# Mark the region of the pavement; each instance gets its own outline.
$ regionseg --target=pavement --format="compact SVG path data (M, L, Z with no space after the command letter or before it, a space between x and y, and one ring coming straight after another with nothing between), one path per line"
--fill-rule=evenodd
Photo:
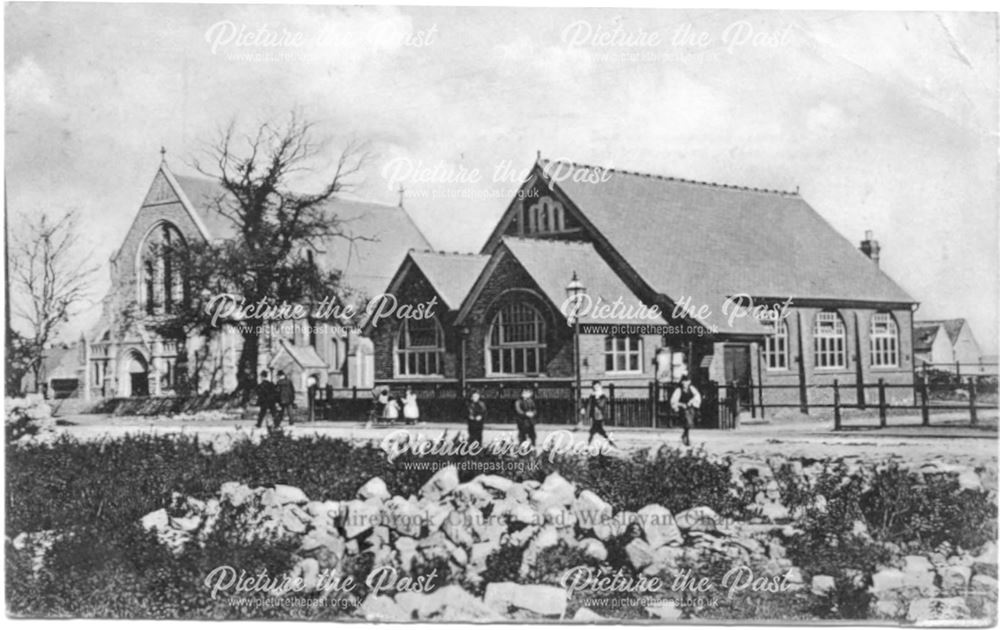
M891 454L907 460L922 461L938 458L995 469L997 458L997 413L983 413L978 427L968 426L968 416L958 413L952 418L934 416L932 426L921 427L919 417L890 417L888 427L879 429L877 418L851 419L841 431L833 432L831 420L807 416L744 424L731 431L693 429L691 435L693 445L715 454L751 454L756 457L775 455L823 458L858 455L879 460ZM237 419L179 421L168 418L87 415L60 417L57 430L82 440L105 439L138 434L196 436L221 448L246 437L257 440L267 431L254 429L254 421ZM415 426L366 426L360 423L317 421L283 428L292 437L321 436L378 444L394 432L402 430L431 439L465 432L465 425L458 423L422 423ZM680 429L660 429L607 427L619 450L625 451L659 445L680 446ZM587 429L575 432L571 426L542 424L537 427L538 443L543 444L547 438L574 445L587 441ZM517 434L513 425L488 425L483 435L487 443L499 438L512 438Z

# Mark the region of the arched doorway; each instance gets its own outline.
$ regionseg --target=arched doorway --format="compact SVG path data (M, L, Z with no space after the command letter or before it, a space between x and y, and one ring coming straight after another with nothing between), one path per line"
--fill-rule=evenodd
M138 351L132 351L125 355L122 365L122 375L121 382L125 391L121 392L125 396L130 397L149 396L149 376L148 363L144 357Z

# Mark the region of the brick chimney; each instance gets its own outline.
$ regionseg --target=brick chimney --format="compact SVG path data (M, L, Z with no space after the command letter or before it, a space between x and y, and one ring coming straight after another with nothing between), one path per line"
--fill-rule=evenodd
M864 239L860 244L859 250L870 258L875 264L877 267L879 264L880 245L878 241L873 239L873 232L866 229Z

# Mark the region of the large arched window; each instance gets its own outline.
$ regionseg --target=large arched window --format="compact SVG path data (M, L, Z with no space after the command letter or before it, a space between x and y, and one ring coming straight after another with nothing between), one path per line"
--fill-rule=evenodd
M870 330L871 366L876 367L898 367L898 327L891 313L887 312L879 312L872 315Z
M813 332L814 344L815 367L821 369L846 368L846 331L843 321L836 311L823 311L816 314Z
M149 232L141 248L140 281L140 302L147 314L174 313L185 299L182 256L186 247L182 236L175 226L164 221Z
M525 375L542 373L545 363L545 327L544 320L535 308L523 302L506 304L495 316L488 335L488 370L491 375Z
M787 370L789 367L789 357L788 328L787 323L783 318L776 323L772 321L769 325L771 332L765 339L764 348L764 353L765 365L768 370Z
M437 376L443 373L442 358L444 350L444 336L441 327L435 318L427 319L404 319L397 335L395 354L395 372L397 376Z

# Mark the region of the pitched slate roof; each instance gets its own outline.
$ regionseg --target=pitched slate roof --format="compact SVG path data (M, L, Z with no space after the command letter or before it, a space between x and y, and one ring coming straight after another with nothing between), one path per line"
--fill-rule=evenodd
M388 284L410 248L430 248L431 244L402 207L361 200L339 197L328 200L324 209L339 220L346 238L333 237L327 241L325 251L318 252L317 257L330 268L342 270L344 284L369 296L384 292ZM214 239L230 238L236 234L236 224L218 211L217 201L225 196L225 192L218 183L204 178L174 175L177 181Z
M743 188L609 169L597 184L581 180L596 167L541 160L538 164L549 172L559 172L554 183L651 287L676 301L682 296L693 296L693 303L709 303L716 313L726 296L743 293L753 296L914 303L913 299L796 193Z
M42 374L45 378L66 379L78 378L79 370L84 366L80 359L81 349L77 342L70 344L56 345L44 350L43 355L43 367Z
M211 238L216 239L230 238L236 234L237 228L231 219L219 212L217 202L225 196L225 190L216 182L204 178L173 174L175 179L179 185L208 230Z
M934 342L942 327L939 322L914 322L914 341L913 339L914 352L930 352Z
M313 347L306 345L297 345L285 340L281 340L281 348L293 361L303 368L323 368L328 367L325 361L321 359ZM271 361L272 366L279 364L281 356L280 350Z
M914 322L914 327L935 327L939 326L944 328L949 338L951 344L954 345L957 341L965 322L965 318L953 318L955 319L933 320L923 320Z
M566 286L575 271L584 284L586 293L593 301L596 309L597 298L609 305L620 299L623 306L620 310L631 309L635 315L644 304L625 284L620 277L601 257L590 243L527 238L503 237L502 243L516 259L554 306L560 308L567 299ZM663 324L667 322L661 315L654 318L637 317L618 319L595 317L590 312L581 316L580 323L597 323L637 325L642 324Z
M428 250L410 250L409 257L421 271L450 310L457 310L460 306L489 260L489 256L474 254L439 252Z

